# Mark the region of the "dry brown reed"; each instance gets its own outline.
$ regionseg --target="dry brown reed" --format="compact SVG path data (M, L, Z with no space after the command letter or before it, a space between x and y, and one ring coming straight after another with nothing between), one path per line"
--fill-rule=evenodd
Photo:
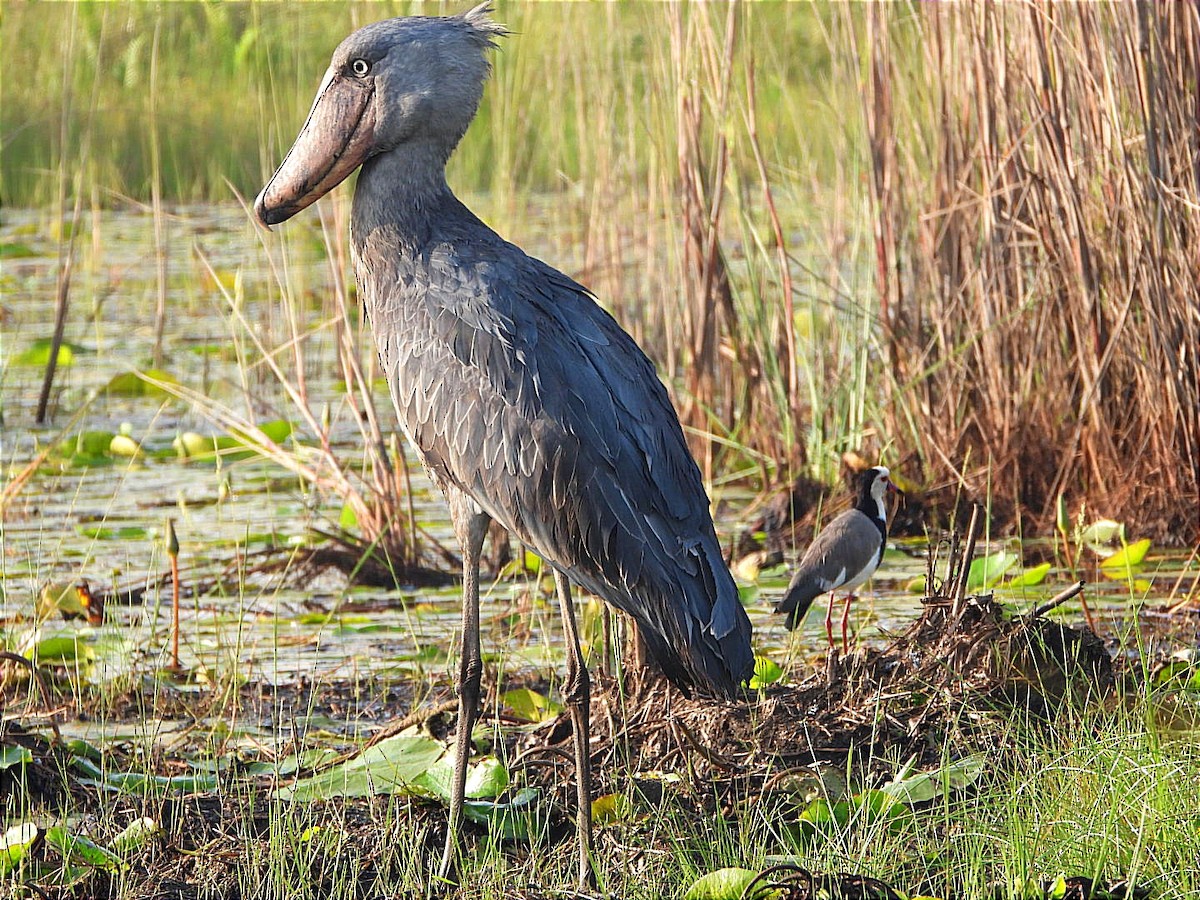
M886 417L899 444L912 448L927 481L962 481L976 497L991 489L995 511L1033 519L1025 524L1052 529L1056 500L1137 523L1140 531L1179 542L1200 540L1197 488L1200 450L1200 8L1197 3L1069 4L1022 3L873 5L858 47L867 81L863 95L872 157L878 299L888 357Z

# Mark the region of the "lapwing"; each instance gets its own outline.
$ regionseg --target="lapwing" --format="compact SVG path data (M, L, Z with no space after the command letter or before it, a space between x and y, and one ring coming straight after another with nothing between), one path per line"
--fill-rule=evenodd
M888 468L879 465L860 474L856 506L837 516L819 533L800 561L785 595L776 607L776 612L787 614L786 627L792 630L801 622L815 597L830 591L829 605L825 623L830 648L834 647L832 617L835 592L845 590L846 596L841 622L843 653L848 650L847 628L850 603L854 598L853 589L867 580L876 570L882 558L887 539L887 514L885 495L888 491L901 493L891 480Z

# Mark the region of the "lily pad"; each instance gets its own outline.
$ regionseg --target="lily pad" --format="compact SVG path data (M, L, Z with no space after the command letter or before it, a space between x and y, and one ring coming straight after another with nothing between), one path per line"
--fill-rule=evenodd
M1052 567L1050 562L1046 562L1026 570L1008 581L1007 586L1011 588L1036 586L1042 583Z
M54 635L39 640L26 656L39 664L62 665L83 662L90 662L96 658L94 650L74 635Z
M25 244L18 242L4 242L0 244L0 259L17 259L34 257L38 255L34 249Z
M538 723L550 720L559 715L562 710L562 706L551 699L535 691L525 688L518 688L503 693L501 699L516 715L530 722Z
M1017 554L1006 551L1000 551L985 557L975 559L969 569L966 586L968 590L990 587L1000 580L1003 575L1018 561Z
M6 744L0 747L0 771L6 770L14 766L21 766L29 763L33 761L33 754L28 748Z
M761 874L754 870L732 867L715 870L702 876L693 883L684 894L684 900L740 900L748 886ZM778 896L778 890L769 896Z
M64 859L78 861L93 867L112 872L118 871L125 866L118 855L96 843L86 836L72 832L63 826L54 826L45 830L45 838L48 843L58 849Z
M33 341L28 347L14 355L11 360L12 364L22 366L45 366L49 362L53 343L51 338L44 338ZM57 358L57 365L63 367L71 366L77 355L88 353L88 349L83 346L64 341L59 346Z
M1116 552L1102 561L1099 565L1105 569L1127 568L1139 565L1144 559L1151 545L1151 539L1142 539L1131 544L1126 545Z
M130 371L117 374L102 388L102 392L112 396L129 397L162 397L171 396L170 392L154 382L178 386L179 380L173 375L165 371L151 368L140 372Z
M416 734L399 734L382 741L340 765L276 790L275 797L306 802L342 797L363 797L407 792L446 752L442 743L430 737Z
M892 782L882 787L882 792L908 804L912 804L932 800L950 791L960 789L973 783L983 772L987 763L986 757L979 753L947 764L931 772L921 772L909 775L902 773Z
M621 793L612 793L596 798L591 805L591 818L593 822L599 825L611 824L628 820L633 814L634 808L628 797Z
M7 829L0 838L0 876L5 876L20 866L21 862L39 837L39 830L33 822L25 822Z
M128 855L141 849L157 836L162 833L162 829L154 819L149 817L142 817L133 820L125 829L111 841L111 850L120 855Z
M782 679L784 673L782 668L772 660L765 656L756 654L754 658L754 673L749 683L750 689L759 690Z
M83 775L77 783L119 793L145 794L160 793L191 793L215 791L218 785L218 777L211 775L195 775L161 776L138 772L117 772L105 771L88 759L76 756L72 760L73 767Z

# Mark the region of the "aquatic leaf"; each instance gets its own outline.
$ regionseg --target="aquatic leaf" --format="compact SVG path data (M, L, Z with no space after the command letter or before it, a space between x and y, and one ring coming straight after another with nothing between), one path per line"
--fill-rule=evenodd
M525 571L536 574L540 574L542 570L543 562L540 556L526 547L523 558L523 562Z
M739 584L737 587L739 599L743 606L749 605L755 602L760 595L760 587L756 584Z
M281 444L287 440L294 432L294 425L288 420L279 419L266 422L258 425L258 430L262 432L265 437L277 444Z
M757 581L765 555L763 551L753 551L735 561L731 572L739 582L752 584Z
M507 840L527 840L534 834L541 831L544 825L542 808L537 802L540 796L538 790L531 788L521 788L511 800L504 802L467 799L463 811L465 818L478 824L487 825L490 830Z
M465 797L472 799L491 799L497 797L505 791L509 784L509 774L507 769L496 757L488 756L480 760L468 770L465 788Z
M330 799L336 797L362 797L405 792L445 754L445 748L439 741L423 735L403 733L386 739L340 765L276 790L276 798L305 802Z
M897 833L913 820L912 810L905 802L883 791L877 790L867 790L855 796L854 801L865 821L870 823L885 821L889 832Z
M57 450L58 455L69 458L77 457L103 459L108 457L110 445L116 433L105 430L86 430L65 439L58 445Z
M123 541L148 539L151 535L151 531L143 526L129 525L114 527L86 524L76 524L75 531L82 537L98 540L118 540Z
M0 771L4 771L11 767L26 764L32 762L33 758L33 754L28 748L6 744L0 747Z
M747 887L761 874L754 870L732 867L715 870L702 876L693 883L684 894L684 900L740 900ZM768 894L764 893L763 897L776 897L780 893L776 891Z
M754 659L754 673L749 683L750 689L759 690L780 680L783 676L783 670L777 663L765 656L755 654Z
M34 257L38 255L34 249L25 244L17 242L4 242L0 244L0 259L16 259Z
M1042 583L1052 567L1051 563L1047 562L1026 570L1008 581L1007 586L1011 588L1018 587L1029 587L1038 585Z
M882 791L910 805L934 799L952 790L960 789L974 782L983 773L987 760L983 754L975 754L945 765L931 772L921 772L906 776L902 774L897 779L881 788Z
M1143 561L1151 545L1151 539L1142 539L1131 544L1127 544L1110 556L1100 562L1100 566L1106 569L1137 566Z
M634 810L633 804L628 797L621 793L612 793L596 798L591 805L591 819L595 824L604 825L625 821L632 817Z
M142 817L133 820L121 833L114 837L111 843L111 848L116 854L127 855L133 853L141 849L151 842L155 837L162 833L162 829L154 819L149 817Z
M119 456L132 458L137 456L142 452L140 444L131 437L122 433L113 436L108 447L108 453L112 456Z
M123 397L168 397L173 395L158 384L176 385L180 383L174 375L162 370L151 368L140 372L128 371L113 376L101 390L104 394Z
M81 641L74 635L56 635L39 640L26 655L38 664L67 664L81 661L89 662L95 659L95 653L93 649Z
M558 716L562 711L562 706L549 698L535 691L525 688L519 688L504 692L501 696L501 700L517 716L530 722L543 722Z
M966 586L968 590L988 587L996 583L1018 560L1017 554L1006 551L1000 551L994 554L974 560L969 569Z
M162 776L139 772L106 772L89 759L77 756L72 758L72 766L84 776L77 783L115 792L142 794L176 792L191 793L215 791L218 785L218 777L211 775L194 775Z
M1125 530L1124 524L1108 519L1100 519L1083 529L1078 534L1077 541L1082 544L1090 545L1095 549L1100 550L1099 545L1108 544L1124 536Z
M39 837L39 830L33 822L26 822L8 828L0 838L0 876L4 876L17 869L27 853Z
M94 842L86 836L69 831L65 826L52 826L44 832L45 840L60 851L65 859L69 860L73 859L91 866L113 872L120 870L125 866L118 855Z
M926 589L926 575L922 574L914 577L905 585L905 590L910 593L923 594Z
M349 503L344 503L339 515L338 524L340 528L346 531L353 531L357 529L358 525L358 517L353 505Z
M67 741L65 745L69 753L75 756L79 756L97 763L102 761L103 757L102 751L97 747L89 742L81 738L74 738Z
M48 365L52 346L52 338L42 338L34 341L24 350L14 355L11 359L12 365L42 367ZM64 341L59 345L57 360L57 365L61 367L71 366L76 356L90 352L82 346Z
M811 838L818 834L825 834L845 826L851 818L852 808L848 802L840 801L832 803L825 797L819 797L811 802L800 814L798 820L801 832L806 838Z

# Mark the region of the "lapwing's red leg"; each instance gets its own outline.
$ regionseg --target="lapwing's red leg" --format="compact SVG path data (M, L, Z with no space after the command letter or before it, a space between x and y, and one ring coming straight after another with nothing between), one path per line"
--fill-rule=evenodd
M851 602L856 597L851 593L847 593L841 619L841 631L843 650L843 654L848 653L848 621Z

